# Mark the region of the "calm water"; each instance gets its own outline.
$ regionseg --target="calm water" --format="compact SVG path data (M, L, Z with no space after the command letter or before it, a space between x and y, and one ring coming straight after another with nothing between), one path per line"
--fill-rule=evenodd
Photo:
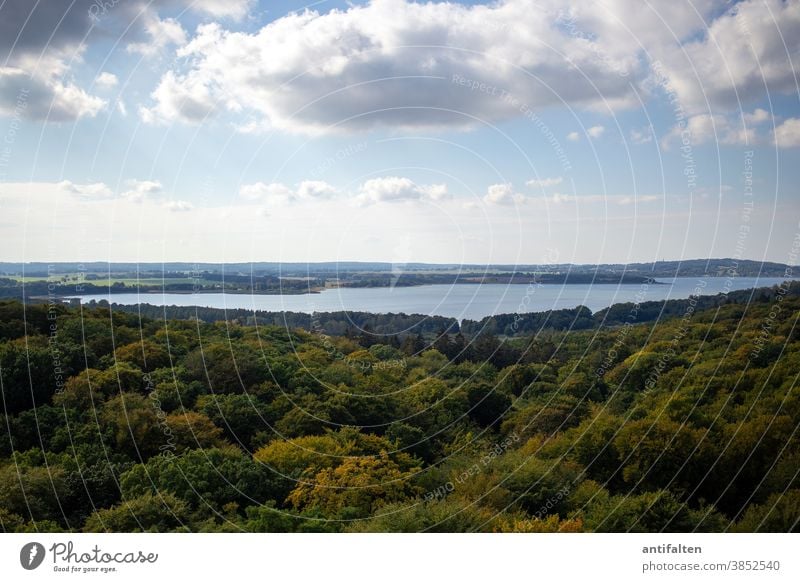
M162 293L145 294L129 293L79 296L82 301L105 299L120 304L147 303L160 306L167 305L305 312L356 311L379 313L399 312L435 315L477 320L491 314L533 312L574 307L584 305L595 311L617 303L634 301L638 297L640 301L686 298L693 293L700 280L696 278L661 279L662 284L655 284L644 287L638 284L613 285L609 284L588 284L531 286L523 284L432 285L413 287L353 289L349 288L326 290L318 294L290 295L256 295L213 293L190 294ZM776 285L782 282L782 278L733 278L718 277L701 279L706 283L700 294L715 294L721 292Z

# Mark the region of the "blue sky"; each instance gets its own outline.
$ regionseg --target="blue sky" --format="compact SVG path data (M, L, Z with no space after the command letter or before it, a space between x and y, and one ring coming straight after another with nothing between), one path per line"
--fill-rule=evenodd
M215 260L371 260L453 262L618 262L715 256L788 261L799 220L800 97L794 63L800 56L800 1L765 0L644 3L628 0L581 2L507 0L502 2L418 3L396 0L344 3L254 2L246 0L62 1L33 4L14 0L0 7L0 249L0 260Z

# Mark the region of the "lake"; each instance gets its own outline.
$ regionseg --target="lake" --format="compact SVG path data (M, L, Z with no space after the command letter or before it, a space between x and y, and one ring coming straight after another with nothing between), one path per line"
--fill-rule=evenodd
M486 316L502 313L537 312L585 305L594 312L616 303L633 302L637 297L641 301L688 298L698 285L699 278L658 279L659 284L576 284L564 285L486 284L430 285L414 287L349 288L329 289L317 294L289 295L264 295L209 293L184 294L174 293L123 293L77 296L82 302L105 299L112 303L127 304L149 303L155 305L197 306L227 309L241 308L268 311L320 312L351 311L437 315L456 318L478 320ZM702 278L706 284L701 293L705 295L751 288L772 286L784 282L783 278L719 277Z

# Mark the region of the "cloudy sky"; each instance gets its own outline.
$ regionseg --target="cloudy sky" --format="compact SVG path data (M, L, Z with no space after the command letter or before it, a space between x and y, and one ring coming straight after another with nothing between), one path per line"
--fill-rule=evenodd
M398 0L300 2L232 0L4 0L0 14L0 260L225 261L375 260L483 263L622 262L714 256L789 261L793 238L800 232L800 84L800 0L688 1L602 0L582 1L414 2Z

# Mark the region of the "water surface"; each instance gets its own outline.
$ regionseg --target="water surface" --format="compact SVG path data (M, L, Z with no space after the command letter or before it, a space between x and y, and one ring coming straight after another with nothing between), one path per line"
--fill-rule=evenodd
M228 309L241 308L255 310L305 312L359 311L378 313L403 312L478 320L486 316L502 313L537 312L585 305L594 312L616 303L686 298L694 293L700 281L706 282L699 292L704 295L781 284L783 278L723 277L658 279L659 284L573 284L565 285L487 284L429 285L414 287L351 288L329 289L317 294L289 295L263 295L212 293L121 293L77 296L83 301L107 299L111 303L128 304L148 303L155 305L197 306Z

